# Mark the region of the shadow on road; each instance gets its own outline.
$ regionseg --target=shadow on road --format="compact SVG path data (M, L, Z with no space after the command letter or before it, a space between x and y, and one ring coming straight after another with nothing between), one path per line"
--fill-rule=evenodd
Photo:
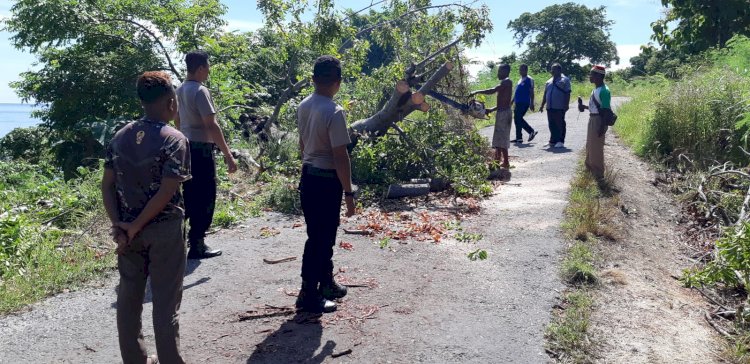
M317 355L316 352L320 346L323 329L320 320L321 314L297 313L294 317L285 322L275 331L267 336L265 340L255 346L255 350L247 361L248 364L253 363L322 363L325 359L333 354L336 343L330 340L325 343Z
M530 148L535 146L535 143L530 143L526 142L528 143L513 143L512 145L520 149Z
M570 149L566 147L558 148L551 147L544 150L547 151L547 152L555 154L559 154L572 152L572 149Z

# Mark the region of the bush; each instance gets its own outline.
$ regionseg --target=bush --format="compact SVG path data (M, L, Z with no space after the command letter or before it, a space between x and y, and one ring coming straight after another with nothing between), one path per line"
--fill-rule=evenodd
M38 163L51 157L49 150L47 134L49 134L49 130L36 126L38 127L20 128L14 129L9 133L0 139L0 159L22 160L31 163Z
M276 211L289 214L302 214L299 192L298 189L298 180L280 176L268 184L264 186L264 190L262 198L263 205Z
M356 183L375 184L385 185L391 183L407 181L414 178L441 177L447 179L458 193L475 195L486 194L491 190L486 179L489 174L488 161L484 154L488 147L487 141L470 125L465 122L449 122L447 115L441 111L432 111L424 117L400 123L407 137L391 134L375 139L360 140L352 155L353 177Z
M745 222L736 227L730 227L726 229L722 238L717 241L716 246L717 255L713 261L708 264L703 268L698 270L686 271L683 279L688 286L709 285L715 285L720 284L728 286L728 288L737 288L750 287L750 222Z
M732 162L742 165L747 164L749 160L739 147L747 149L750 130L750 62L746 56L750 55L750 39L738 37L729 43L728 49L710 52L703 57L708 61L701 62L680 81L672 83L664 80L648 79L640 83L633 101L621 109L617 129L630 144L634 146L640 155L660 160L677 161L679 155L684 154L696 163L696 167L703 168L716 163Z
M747 79L728 69L717 69L707 73L688 78L675 84L672 92L656 103L653 117L648 127L648 132L644 141L647 151L656 155L668 155L682 153L692 156L694 160L705 165L717 161L743 162L747 159L737 146L747 147L746 138L750 125L736 125L743 119L746 112L750 111L750 104L746 101L747 88Z

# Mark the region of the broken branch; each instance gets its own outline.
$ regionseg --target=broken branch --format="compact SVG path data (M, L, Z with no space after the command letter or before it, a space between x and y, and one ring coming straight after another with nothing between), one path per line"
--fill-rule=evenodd
M293 261L297 259L296 255L295 257L289 257L275 260L269 259L264 258L263 261L264 263L269 264L277 264L282 263L289 262Z

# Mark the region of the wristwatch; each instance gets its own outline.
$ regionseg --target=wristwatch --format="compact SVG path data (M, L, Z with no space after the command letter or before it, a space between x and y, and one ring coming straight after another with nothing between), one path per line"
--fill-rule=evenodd
M354 191L348 192L346 192L345 190L344 195L348 197L353 197L355 196L355 192Z

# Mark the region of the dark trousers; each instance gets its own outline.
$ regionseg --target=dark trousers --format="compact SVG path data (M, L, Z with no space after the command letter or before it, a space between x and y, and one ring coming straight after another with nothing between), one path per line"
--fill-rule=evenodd
M530 106L529 104L520 104L516 103L514 111L514 119L516 135L516 139L522 139L522 131L525 131L529 134L533 134L534 130L528 123L524 118Z
M186 213L186 217L189 221L190 228L188 235L188 240L192 244L205 238L206 233L210 227L213 218L217 191L216 170L216 165L213 154L215 146L213 143L190 142L191 164L191 172L192 178L183 184L184 197Z
M565 110L553 109L547 109L548 124L550 131L550 138L549 143L554 144L560 142L564 143L565 139L566 131Z
M332 258L340 216L343 188L334 170L323 170L304 165L301 180L299 186L302 208L306 224L308 238L306 242L303 255L301 276L304 281L311 284L317 284L327 277L333 275L333 265Z
M167 221L152 223L146 226L132 241L125 253L118 256L118 268L120 275L120 282L117 294L117 327L121 354L124 364L140 364L146 362L147 354L142 328L142 313L147 277L151 276L151 286L153 302L153 324L156 348L159 360L164 363L184 363L180 350L178 311L181 303L183 287L183 279L186 263L183 218L176 218Z

